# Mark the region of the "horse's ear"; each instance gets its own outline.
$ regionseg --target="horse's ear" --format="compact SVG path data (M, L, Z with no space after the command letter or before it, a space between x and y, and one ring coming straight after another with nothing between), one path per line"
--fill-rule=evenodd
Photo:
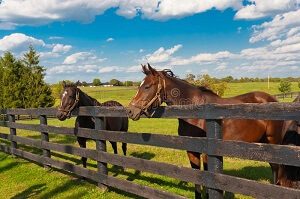
M149 70L147 69L146 65L141 64L142 68L144 74L147 75L149 74Z
M153 75L154 75L158 74L157 70L151 67L152 66L148 63L147 62L149 72Z
M80 81L79 80L75 83L75 84L77 88L80 84Z
M63 79L62 84L63 88L67 87L66 86L66 83Z

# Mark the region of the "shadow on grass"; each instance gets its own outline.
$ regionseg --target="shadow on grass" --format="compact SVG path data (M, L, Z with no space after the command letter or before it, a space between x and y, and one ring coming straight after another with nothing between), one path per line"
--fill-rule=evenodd
M17 166L18 166L19 163L17 162L14 162L10 163L2 167L0 167L0 173L7 171Z
M36 184L38 185L34 185L26 189L20 193L19 193L11 198L12 199L25 199L30 198L37 195L42 192L42 191L46 189L45 185L47 184Z
M69 190L72 189L77 186L80 185L81 181L80 179L76 179L74 180L69 180L63 184L58 187L55 188L44 194L39 197L42 198L52 198L56 196L65 192L71 191ZM75 195L70 196L70 198L79 198L83 196L88 192L86 191L82 191L82 192L74 194Z
M258 167L252 166L247 166L237 170L224 170L224 173L229 175L247 179L259 181L259 180L272 181L272 172L270 167L266 166L256 166Z
M139 153L141 152L134 152L129 155L132 155L134 157L143 159L150 160L155 157L155 154L153 153L145 152ZM137 170L135 170L135 172L127 178L127 180L132 181L138 177L141 173L141 171Z
M182 181L177 184L177 183L173 182L169 182L155 176L142 176L140 171L136 170L132 173L125 170L122 167L114 165L112 167L108 168L108 171L113 174L114 177L121 175L128 176L126 180L131 181L137 180L140 181L144 181L148 182L152 184L157 184L161 186L175 187L179 189L185 190L194 191L193 187L188 186L188 183L186 183ZM66 156L62 154L54 153L52 153L53 156L71 161L75 163L76 164L81 165L81 160L73 157ZM144 157L153 158L154 156L155 155L147 152L139 153L135 152L130 155L132 155L142 157ZM87 163L87 166L91 168L97 168L97 164Z
M153 153L145 152L139 153L141 152L134 152L130 154L132 156L138 158L149 160L153 159L155 156L155 154Z

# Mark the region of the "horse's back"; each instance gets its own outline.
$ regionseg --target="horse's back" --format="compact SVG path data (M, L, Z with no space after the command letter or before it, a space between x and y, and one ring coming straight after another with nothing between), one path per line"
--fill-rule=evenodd
M106 117L107 123L107 130L118 131L128 131L129 122L128 117ZM102 106L106 106L110 107L117 106L122 107L124 106L120 103L116 101L112 100L108 101L107 101L103 103L102 102Z
M239 95L234 97L228 98L226 99L230 100L230 99L234 100L238 100L244 103L259 103L274 102L278 102L276 98L269 94L265 92L258 91L255 91L251 92Z

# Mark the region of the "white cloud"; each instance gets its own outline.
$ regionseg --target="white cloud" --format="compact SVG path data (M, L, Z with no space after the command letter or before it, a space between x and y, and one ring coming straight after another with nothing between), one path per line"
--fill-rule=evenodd
M65 53L70 51L72 47L71 45L56 44L53 46L52 52L55 53Z
M128 1L120 0L91 0L87 1L75 0L66 0L62 1L58 0L25 0L11 0L7 1L3 1L0 7L0 28L5 29L12 29L18 26L23 26L27 25L34 26L48 24L53 22L78 21L84 23L89 23L93 21L97 15L101 15L107 10L111 8L116 8L116 13L121 16L128 18L132 18L139 15L145 18L157 20L166 20L172 18L178 18L204 12L211 9L224 10L228 8L238 9L242 7L242 0L201 0L203 1L195 0L152 0L148 1L140 0L132 0Z
M106 66L108 67L103 67L98 70L99 73L105 73L116 72L120 72L124 70L125 69L120 67L114 66Z
M195 0L184 0L186 1L178 0L162 0L158 5L154 11L149 9L149 11L142 10L146 18L154 19L159 20L164 20L172 18L178 18L204 12L210 10L214 8L218 10L224 10L228 8L238 9L242 7L242 1L240 0L226 0L228 1L220 0L201 0L203 1Z
M46 45L44 41L39 39L34 38L21 33L13 33L13 34L5 36L1 39L0 40L0 51L20 51L28 49L28 46L31 45L39 47L40 46L44 46Z
M80 52L72 54L68 56L67 56L63 62L63 64L69 65L74 64L84 63L84 64L88 63L90 64L94 63L98 63L102 62L107 59L105 58L99 58L94 54L90 52Z
M296 10L299 3L299 1L297 0L248 0L248 4L238 11L235 16L236 19L255 19L264 17L268 16L272 16L289 11Z
M231 57L235 55L233 54L228 51L219 51L221 52L213 53L201 53L193 56L189 58L173 58L170 64L171 65L177 66L182 65L198 64L203 63L209 63L218 61L230 58Z
M254 33L250 39L251 44L252 43L257 42L262 40L266 40L271 41L295 34L300 32L300 9L297 9L299 10L289 12L282 14L276 15L273 19L273 20L269 22L265 22L260 25L257 25L253 27L254 29Z
M151 54L146 55L144 58L144 60L150 63L160 63L165 62L170 60L172 55L181 48L183 47L181 46L183 45L179 44L169 49L165 49L164 47L161 47L153 53Z
M106 42L110 42L114 41L114 38L109 37L111 38L106 39Z
M19 0L10 0L8 1L3 1L1 5L0 14L0 23L10 24L11 28L16 26L33 25L41 25L50 23L56 21L78 21L84 23L88 23L93 21L96 15L103 14L104 11L110 8L118 6L118 0L91 0L87 1L75 0L66 0L62 1L58 0L25 0L27 1Z

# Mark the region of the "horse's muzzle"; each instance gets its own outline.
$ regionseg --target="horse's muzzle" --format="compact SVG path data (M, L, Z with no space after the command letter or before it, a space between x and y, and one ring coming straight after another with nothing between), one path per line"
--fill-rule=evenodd
M127 113L129 118L135 121L139 120L142 113L142 110L141 109L131 105L130 104L127 110Z
M63 121L67 119L68 117L65 113L61 111L57 111L56 116L60 121Z

